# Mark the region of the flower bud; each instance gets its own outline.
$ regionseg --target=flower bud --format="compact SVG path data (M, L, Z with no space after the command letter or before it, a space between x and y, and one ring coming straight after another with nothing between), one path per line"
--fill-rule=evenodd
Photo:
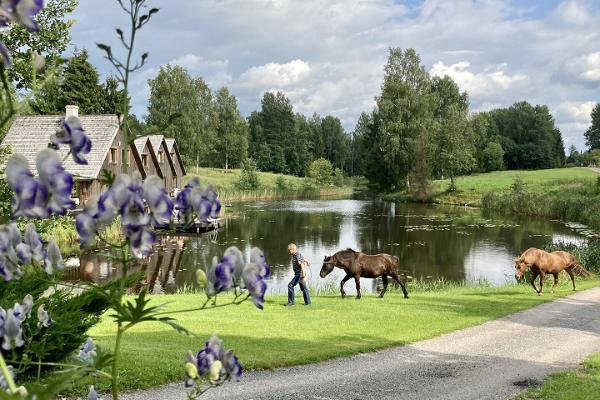
M186 374L190 379L197 379L198 377L198 371L197 366L190 362L188 362L185 364L185 368Z
M208 378L209 376L209 381L214 384L219 382L220 376L221 371L223 366L221 362L222 361L217 360L210 366Z
M208 283L208 279L206 273L201 269L197 269L196 272L196 280L198 284L201 288L203 288L207 287Z

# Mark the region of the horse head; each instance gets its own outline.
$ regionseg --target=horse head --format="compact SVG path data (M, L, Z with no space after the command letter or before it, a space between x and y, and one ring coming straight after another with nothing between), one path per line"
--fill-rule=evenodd
M324 259L320 273L320 278L325 278L328 274L332 272L335 266L335 261L333 256L325 256Z
M524 257L520 256L515 258L515 277L518 283L519 282L520 282L524 275L527 268L530 267L525 261Z

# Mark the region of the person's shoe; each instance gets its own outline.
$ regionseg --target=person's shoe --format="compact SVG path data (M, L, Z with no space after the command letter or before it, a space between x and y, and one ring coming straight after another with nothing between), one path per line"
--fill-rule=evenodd
M295 303L288 303L284 306L289 307L295 306Z

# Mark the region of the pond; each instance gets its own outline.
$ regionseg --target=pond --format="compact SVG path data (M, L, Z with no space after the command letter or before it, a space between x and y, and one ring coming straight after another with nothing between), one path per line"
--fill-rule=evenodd
M443 278L450 281L472 281L483 280L498 285L514 280L513 269L514 257L529 247L543 247L548 241L585 242L585 227L545 219L526 217L503 218L485 216L477 209L458 207L396 203L373 200L298 200L240 203L226 209L223 227L217 231L198 235L176 236L158 236L155 255L142 261L135 269L144 271L144 280L140 283L155 293L170 293L193 287L195 270L210 265L213 256L221 256L228 246L237 246L248 255L253 245L262 248L272 269L269 290L283 294L292 275L291 262L287 250L288 243L293 242L297 244L302 254L312 262L310 284L317 289L333 285L337 288L344 273L338 269L325 279L318 277L323 257L348 247L371 254L384 252L399 256L401 270L410 277L430 279ZM106 250L95 249L82 252L79 258L68 260L67 279L103 281L119 274L119 268L111 262ZM360 286L368 291L375 291L376 283L371 279L363 279ZM352 293L355 285L351 281L346 284L347 292Z

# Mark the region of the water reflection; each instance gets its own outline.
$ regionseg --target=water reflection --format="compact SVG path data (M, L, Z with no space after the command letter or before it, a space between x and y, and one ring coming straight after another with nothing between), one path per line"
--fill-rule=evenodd
M220 256L227 247L234 245L249 255L251 247L257 246L263 249L272 268L271 289L283 293L292 274L287 244L295 241L303 255L312 262L312 278L309 284L318 287L332 283L336 287L344 273L337 269L325 280L317 277L323 257L343 248L350 247L368 253L387 252L399 257L401 270L414 277L440 277L455 281L484 279L494 284L500 284L513 279L513 257L529 247L542 247L547 241L584 243L585 238L576 227L553 221L527 217L501 218L485 215L476 209L408 204L399 204L367 200L309 200L301 201L257 202L236 205L228 210L224 227L218 231L206 234L171 237L161 235L154 255L137 263L132 269L143 273L143 278L137 288L145 287L153 293L171 293L184 286L192 286L196 268L207 268L214 256ZM102 281L119 275L120 268L107 251L97 250L83 252L79 258L79 267L68 270L68 279ZM366 279L360 284L367 290L375 290L376 282ZM353 290L353 284L348 284L346 288Z

